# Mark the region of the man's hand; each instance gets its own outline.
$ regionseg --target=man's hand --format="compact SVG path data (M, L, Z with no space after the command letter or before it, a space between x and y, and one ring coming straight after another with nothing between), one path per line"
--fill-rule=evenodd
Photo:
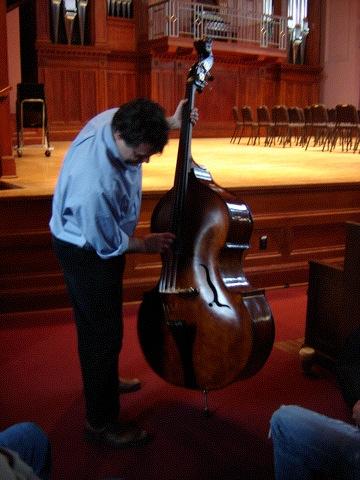
M182 109L184 104L189 100L185 99L184 99L179 102L179 103L173 115L173 116L167 118L168 123L171 129L177 129L181 127L182 115ZM193 125L195 125L198 120L199 116L199 113L197 108L196 107L191 110L190 115L190 120Z
M360 426L360 400L358 400L353 407L353 412L352 417L354 421L357 426Z
M155 233L149 234L142 238L133 237L129 238L129 244L127 252L140 253L165 253L171 246L175 238L175 234L168 232L162 233Z
M145 253L165 253L172 245L175 238L175 235L169 232L163 233L156 233L150 234L144 237Z

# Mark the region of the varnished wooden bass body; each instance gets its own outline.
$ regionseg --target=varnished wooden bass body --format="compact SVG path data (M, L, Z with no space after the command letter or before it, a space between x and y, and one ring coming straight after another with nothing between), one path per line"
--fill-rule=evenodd
M146 359L155 372L168 382L179 386L207 391L222 388L240 379L254 374L262 367L271 351L274 338L274 324L271 312L262 291L252 290L243 272L242 265L244 253L248 249L253 224L249 208L215 183L208 171L194 164L190 152L190 141L191 125L188 119L193 103L193 84L189 83L187 95L188 103L184 109L184 118L180 138L177 168L174 186L160 201L153 212L151 230L155 232L173 231L176 235L176 241L172 250L162 258L162 270L159 283L152 291L145 293L138 315L138 332L140 343Z

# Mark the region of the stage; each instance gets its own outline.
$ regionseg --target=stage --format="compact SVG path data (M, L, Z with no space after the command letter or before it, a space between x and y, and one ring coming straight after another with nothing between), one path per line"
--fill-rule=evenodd
M230 144L229 138L215 139L196 139L192 143L192 154L195 161L209 170L216 182L250 207L253 218L253 232L250 236L248 248L244 248L246 255L237 257L239 273L243 267L246 276L255 288L273 288L307 283L309 260L319 260L338 265L343 261L345 241L345 225L347 221L360 222L360 155L342 151L339 145L334 152L324 152L319 148L310 147L307 151L300 147L270 147L247 145L244 138L240 144ZM68 307L68 300L59 266L53 253L48 225L51 214L52 195L61 164L70 142L54 142L52 156L46 157L40 147L26 147L21 158L16 158L17 178L1 179L0 200L0 253L2 260L0 268L0 311L27 311ZM141 236L149 232L151 214L160 197L173 185L178 141L172 138L161 156L155 155L149 164L144 164L142 209L136 235ZM124 280L124 297L127 302L139 301L144 291L153 287L159 279L161 264L159 255L128 254Z
M293 146L284 148L280 146L270 147L247 145L247 139L242 139L241 143L230 144L229 138L195 138L192 142L192 154L195 161L210 171L216 183L225 188L263 187L347 183L360 182L360 155L341 151L339 144L334 152L324 152L318 147L309 147L307 151L300 147ZM51 157L46 157L42 148L35 146L25 146L22 157L16 159L17 178L3 179L7 184L20 186L20 189L0 189L0 197L43 195L51 195L53 191L61 164L70 142L54 142ZM163 192L172 187L177 156L178 140L171 138L162 155L154 155L149 163L143 166L143 192Z

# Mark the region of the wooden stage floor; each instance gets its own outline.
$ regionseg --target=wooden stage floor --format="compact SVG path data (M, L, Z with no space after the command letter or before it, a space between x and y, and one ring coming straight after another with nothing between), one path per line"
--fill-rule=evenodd
M317 147L309 147L306 152L304 148L295 146L283 148L279 146L268 147L247 145L244 138L240 144L230 144L229 138L195 138L192 142L192 152L194 160L208 169L216 182L224 188L254 187L317 184L355 183L360 182L360 154L350 152L342 152L340 145L332 152L323 151ZM54 149L50 157L45 157L42 147L26 145L21 158L16 158L17 178L2 179L4 184L18 185L20 189L0 189L0 197L51 195L53 191L63 158L70 142L53 142ZM178 140L171 138L162 155L153 157L150 163L144 165L143 186L144 192L153 192L166 191L172 186L177 156Z

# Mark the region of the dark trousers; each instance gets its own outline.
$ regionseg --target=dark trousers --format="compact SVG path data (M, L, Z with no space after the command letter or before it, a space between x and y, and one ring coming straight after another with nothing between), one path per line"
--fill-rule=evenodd
M125 260L124 255L105 260L100 258L95 251L78 247L53 237L54 249L62 267L74 312L78 337L78 349L83 380L86 408L86 417L90 424L96 427L100 427L107 423L118 419L119 411L118 378L118 363L123 334L122 307L122 283Z

